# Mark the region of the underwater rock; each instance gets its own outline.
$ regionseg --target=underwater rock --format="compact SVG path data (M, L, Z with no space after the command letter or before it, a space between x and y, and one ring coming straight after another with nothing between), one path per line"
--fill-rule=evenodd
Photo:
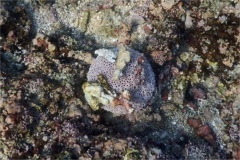
M39 48L44 51L47 50L51 52L52 52L56 49L55 45L50 42L49 43L49 38L46 36L42 34L38 33L37 33L36 37L33 39L32 43Z
M97 50L96 52L99 56L94 60L90 68L87 77L89 81L83 84L83 88L85 95L85 97L92 109L95 110L99 109L100 107L117 115L125 114L130 113L134 110L138 110L144 107L151 98L155 87L155 77L151 67L145 56L137 51L129 48L123 49L108 49L110 50L105 49ZM117 53L116 61L112 58L113 52ZM116 69L118 73L121 73L114 78L114 76ZM130 58L122 55L126 55L125 52L127 52ZM108 52L110 57L111 61L108 60ZM97 53L104 50L104 53ZM121 62L121 65L118 64Z
M188 117L187 122L193 129L197 129L198 127L202 125L202 121L200 119L196 118L189 118Z
M162 7L167 10L170 10L174 5L178 3L178 0L161 0Z
M9 16L9 12L5 9L3 5L1 3L0 8L0 26L4 25L4 24L7 20Z

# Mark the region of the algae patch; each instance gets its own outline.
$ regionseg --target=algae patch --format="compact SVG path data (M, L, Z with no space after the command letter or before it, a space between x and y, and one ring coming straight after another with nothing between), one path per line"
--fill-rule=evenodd
M110 87L107 83L107 82L102 75L99 75L98 78L98 83L85 82L82 87L83 90L85 94L85 97L91 108L95 111L99 109L99 105L107 105L111 103L114 99L116 96L116 94L112 91L110 91Z
M113 75L113 79L116 80L122 75L122 71L126 65L126 64L130 62L130 52L125 48L127 47L121 46L120 45L119 50L115 66L116 67L114 72Z

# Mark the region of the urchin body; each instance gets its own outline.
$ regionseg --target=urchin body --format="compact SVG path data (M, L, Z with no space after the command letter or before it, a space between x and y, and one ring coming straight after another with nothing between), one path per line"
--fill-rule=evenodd
M122 103L128 103L128 105L123 105L120 103L115 106L110 105L106 105L102 106L103 109L119 114L118 112L128 112L130 108L137 110L143 108L152 96L153 92L155 88L155 77L153 72L151 66L144 55L133 49L127 48L127 50L130 54L130 61L127 63L118 79L113 78L114 71L116 70L116 64L113 62L111 62L102 56L98 56L93 62L90 68L88 73L87 78L89 82L97 82L99 75L103 75L106 79L112 90L118 94L122 94L124 92L129 92L129 99Z

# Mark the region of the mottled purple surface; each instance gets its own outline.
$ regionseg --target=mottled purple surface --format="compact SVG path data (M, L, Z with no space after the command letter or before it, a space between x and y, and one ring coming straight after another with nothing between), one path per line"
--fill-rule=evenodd
M95 82L97 79L98 74L102 74L106 77L108 82L112 88L113 89L118 93L119 93L124 90L126 90L130 91L131 95L131 102L133 102L133 108L143 107L152 96L152 94L155 88L155 79L154 74L150 65L146 58L145 59L144 55L135 50L129 49L131 53L131 59L129 63L127 64L123 70L123 75L117 80L113 80L112 77L113 73L115 69L115 64L110 62L104 58L100 56L95 59L92 64L87 75L88 81ZM142 58L141 57L143 58L143 62L141 64L138 62L138 58ZM137 73L140 68L141 70L142 75L139 73Z

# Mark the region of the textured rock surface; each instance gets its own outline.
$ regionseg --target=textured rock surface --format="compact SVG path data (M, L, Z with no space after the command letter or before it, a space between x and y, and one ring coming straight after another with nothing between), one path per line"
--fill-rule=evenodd
M0 4L0 105L0 159L138 159L240 159L240 127L240 59L239 55L240 35L239 19L240 15L240 0L193 0L189 1L171 0L2 0ZM137 112L116 117L111 113L102 109L93 112L86 100L81 86L87 81L87 73L94 58L94 51L99 48L116 48L120 43L143 53L150 62L156 76L156 90L152 104L147 105ZM128 93L126 90L118 95L109 98L109 100L117 98L121 98L121 103L128 107ZM127 56L118 66L117 76L124 72L125 64L128 60ZM100 83L100 92L107 93L104 87ZM119 113L126 112L126 108L122 108ZM113 56L110 60L117 60ZM104 104L106 99L102 99Z

